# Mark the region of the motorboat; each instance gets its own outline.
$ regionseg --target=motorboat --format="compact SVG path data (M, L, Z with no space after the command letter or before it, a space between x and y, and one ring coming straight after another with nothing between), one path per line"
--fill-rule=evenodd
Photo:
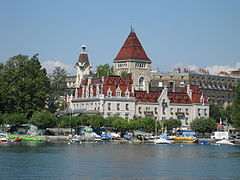
M9 138L5 137L0 137L0 143L4 143L9 142Z
M170 141L163 138L158 139L154 140L154 144L171 144L171 142Z
M224 140L217 141L216 144L223 145L235 145L235 144L230 142L229 140L223 139Z

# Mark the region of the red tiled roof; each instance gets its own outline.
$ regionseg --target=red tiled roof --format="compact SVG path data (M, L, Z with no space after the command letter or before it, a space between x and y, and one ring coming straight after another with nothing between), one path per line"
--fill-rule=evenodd
M191 102L190 98L187 93L181 92L168 92L168 97L170 101L170 103L179 104L191 104Z
M135 101L138 102L144 102L157 103L158 99L161 94L161 92L151 92L147 93L146 91L135 91L134 95L135 97Z
M151 61L148 57L143 48L135 32L131 32L128 37L127 39L120 50L118 54L114 60L130 60L128 59L137 60L143 60L151 62Z

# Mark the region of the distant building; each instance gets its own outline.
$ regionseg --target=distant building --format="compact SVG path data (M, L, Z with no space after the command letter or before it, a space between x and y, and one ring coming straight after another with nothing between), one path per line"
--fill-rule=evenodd
M182 85L181 91L176 91L172 89L169 91L167 87L153 91L150 90L152 78L156 78L158 81L158 77L151 74L151 62L144 50L134 31L131 30L130 34L120 50L113 63L115 75L95 79L86 74L90 72L90 62L84 64L89 64L86 68L81 68L77 69L76 88L74 95L71 96L71 106L73 112L84 113L101 113L104 117L115 116L119 116L127 119L131 119L135 116L146 117L148 116L153 117L158 120L163 120L172 118L176 118L182 120L182 127L189 128L192 120L196 118L209 118L209 106L206 99L200 90L196 85L191 86L187 84ZM120 75L124 72L127 76L121 77Z
M215 103L220 105L225 106L229 104L233 101L234 95L234 90L237 83L240 83L240 76L235 76L231 74L227 74L223 72L217 75L213 75L206 72L184 72L179 71L175 72L165 73L158 72L152 73L151 84L151 90L157 91L161 91L161 89L165 86L174 91L180 91L187 85L197 85L206 98L209 103Z

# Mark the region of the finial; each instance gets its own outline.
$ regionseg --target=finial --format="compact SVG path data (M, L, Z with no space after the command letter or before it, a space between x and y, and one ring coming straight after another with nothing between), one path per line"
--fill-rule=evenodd
M80 47L82 47L82 52L86 52L86 45L84 44Z
M131 33L135 33L135 31L132 25L131 26Z

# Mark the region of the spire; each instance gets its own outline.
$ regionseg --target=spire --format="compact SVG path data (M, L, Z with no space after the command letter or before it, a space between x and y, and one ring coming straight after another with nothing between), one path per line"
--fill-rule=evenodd
M131 25L131 31L123 45L118 54L114 60L141 60L151 62L151 61L148 57L143 48L135 32L134 33L134 29Z
M135 33L135 30L131 24L131 31L129 32L134 33Z

